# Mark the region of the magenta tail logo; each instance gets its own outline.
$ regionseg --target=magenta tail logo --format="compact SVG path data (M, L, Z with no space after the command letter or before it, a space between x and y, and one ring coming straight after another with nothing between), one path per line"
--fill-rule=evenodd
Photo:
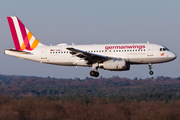
M11 32L15 47L16 50L21 50L21 51L26 49L27 50L32 50L38 46L39 42L32 34L24 25L17 17L7 17Z

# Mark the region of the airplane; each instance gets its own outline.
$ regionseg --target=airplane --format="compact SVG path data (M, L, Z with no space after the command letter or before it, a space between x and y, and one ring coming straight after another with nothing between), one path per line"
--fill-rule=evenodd
M167 47L160 45L156 44L152 44L147 41L147 43L142 43L120 44L104 44L82 45L68 45L64 43L59 44L54 46L52 45L48 46L41 43L37 40L34 36L15 15L10 17L7 17L15 48L4 50L4 54L20 58L43 63L66 66L78 66L93 67L89 74L94 77L98 77L99 75L98 68L112 71L125 71L130 70L130 66L132 65L147 64L149 67L149 74L153 76L152 64L162 63L171 61L176 59L177 55L173 52L170 51Z

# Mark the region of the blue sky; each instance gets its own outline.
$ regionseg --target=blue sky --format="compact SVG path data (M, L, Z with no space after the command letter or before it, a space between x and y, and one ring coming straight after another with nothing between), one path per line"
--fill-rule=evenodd
M0 74L15 75L23 75L47 77L48 76L60 78L73 78L78 77L82 78L89 77L89 72L92 68L80 67L77 68L73 67L68 67L42 64L5 55L3 53L6 48L13 48L14 46L9 28L6 17L9 16L18 16L19 18L41 43L48 45L52 44L55 45L60 43L75 44L82 44L127 43L144 43L148 42L164 45L179 56L180 52L179 50L180 40L180 0L175 0L171 1L167 0L135 0L137 1L129 0L128 1L122 0L94 0L88 1L80 0L76 1L68 0L59 0L49 1L39 0L37 1L33 0L29 1L15 0L6 0L0 2L0 59ZM152 77L147 73L149 72L148 65L132 65L130 71L120 72L114 72L102 70L99 70L100 76L109 77L116 75L120 77L126 77L130 78L139 77L143 78ZM179 77L179 71L180 67L178 57L176 60L168 63L159 64L153 65L154 77L164 75L162 76Z

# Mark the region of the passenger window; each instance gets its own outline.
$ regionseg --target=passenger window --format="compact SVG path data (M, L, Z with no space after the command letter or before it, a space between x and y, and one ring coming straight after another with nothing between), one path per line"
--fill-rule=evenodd
M111 50L108 51L111 52Z

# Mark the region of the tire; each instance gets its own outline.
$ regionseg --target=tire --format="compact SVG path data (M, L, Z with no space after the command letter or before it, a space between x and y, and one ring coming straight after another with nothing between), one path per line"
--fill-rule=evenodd
M152 75L155 73L152 71L150 71L149 74Z
M96 72L94 71L90 71L90 76L95 76Z
M98 77L99 76L99 72L95 72L95 76L93 77Z

